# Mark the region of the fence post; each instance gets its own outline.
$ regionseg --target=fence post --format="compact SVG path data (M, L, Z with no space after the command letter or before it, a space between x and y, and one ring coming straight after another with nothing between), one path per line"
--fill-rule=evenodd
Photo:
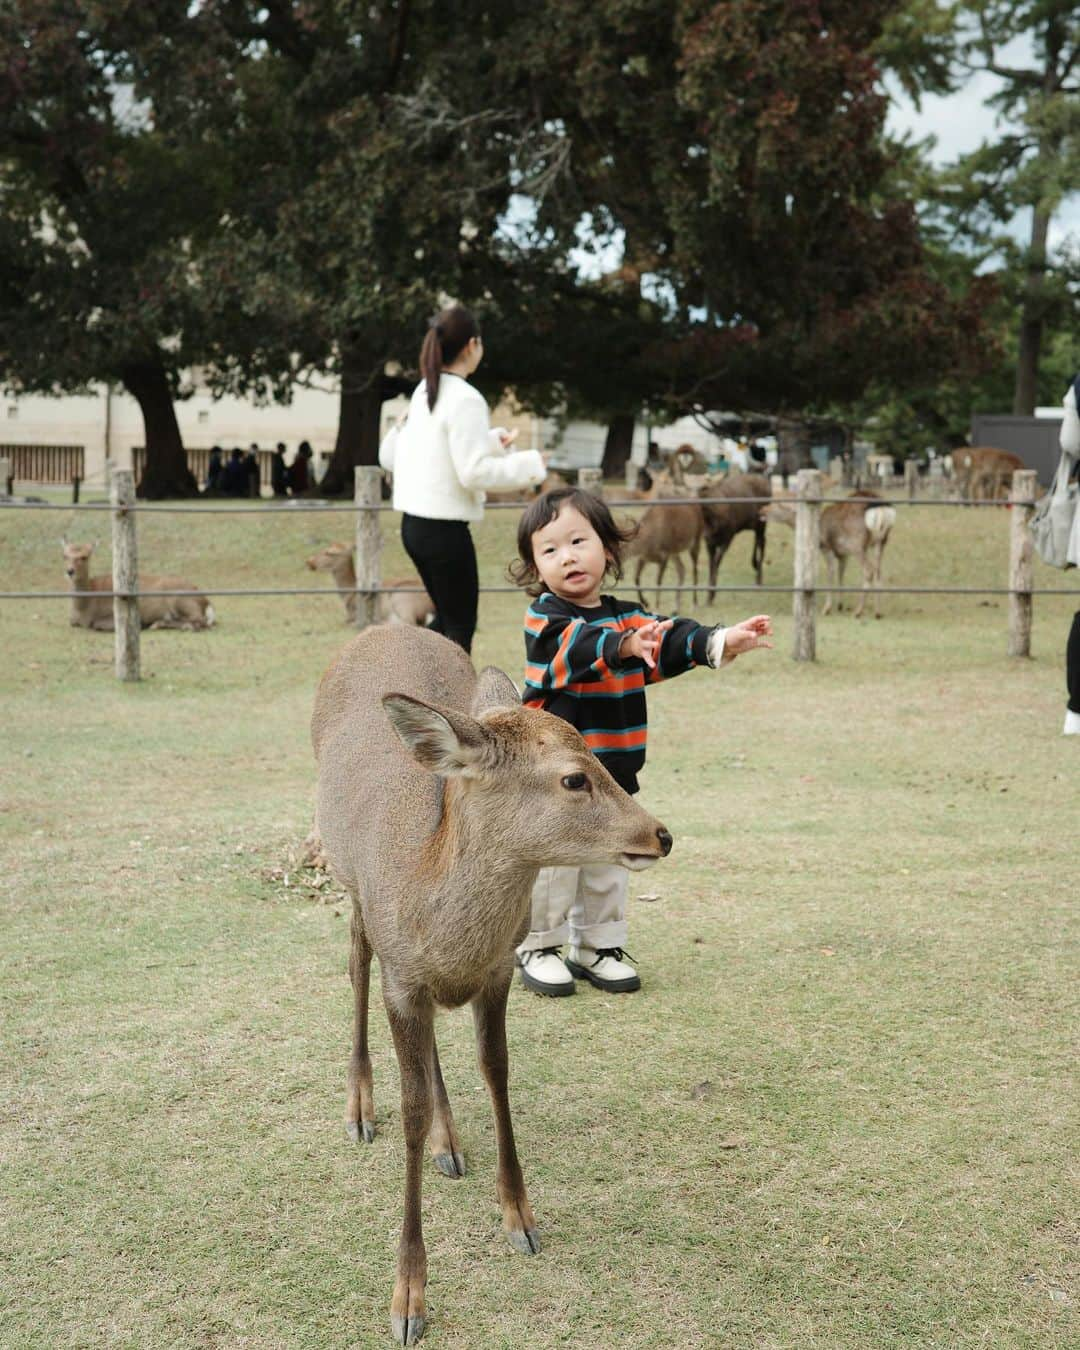
M793 659L797 661L812 661L816 659L816 588L820 535L820 501L810 500L820 498L822 489L820 470L804 469L797 472L795 491L797 497L795 531L793 610L794 622L794 640Z
M1012 514L1010 531L1009 600L1009 625L1008 652L1010 656L1029 657L1032 621L1032 545L1029 525L1033 512L1033 503L1037 493L1037 476L1035 470L1014 471L1010 496Z
M354 502L358 508L356 516L356 599L355 622L357 628L362 629L375 622L377 601L376 591L381 584L381 547L382 537L379 507L381 503L382 471L378 466L363 465L354 468Z
M135 514L129 509L135 502L134 475L130 470L117 470L113 473L110 493L112 509L112 586L113 590L115 675L118 679L131 682L140 680L140 618L136 593L138 589L138 568Z
M908 499L912 500L916 499L919 475L918 463L915 459L907 458L904 464L904 474Z
M601 468L583 468L579 470L578 479L579 487L601 497L603 484Z
M0 495L12 495L13 482L12 475L12 461L8 458L0 458Z

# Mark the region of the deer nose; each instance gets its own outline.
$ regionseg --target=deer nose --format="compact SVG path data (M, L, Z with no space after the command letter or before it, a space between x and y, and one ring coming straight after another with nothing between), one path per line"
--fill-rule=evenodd
M664 827L660 827L657 831L657 835L661 848L662 856L667 856L671 851L673 844L673 838L669 831Z

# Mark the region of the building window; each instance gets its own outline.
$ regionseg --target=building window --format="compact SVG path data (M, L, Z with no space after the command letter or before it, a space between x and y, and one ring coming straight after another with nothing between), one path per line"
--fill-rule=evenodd
M209 414L208 410L200 410L198 413L198 422L201 426L207 424L209 420Z
M18 408L17 404L9 404L7 408L7 420L16 420L18 416Z

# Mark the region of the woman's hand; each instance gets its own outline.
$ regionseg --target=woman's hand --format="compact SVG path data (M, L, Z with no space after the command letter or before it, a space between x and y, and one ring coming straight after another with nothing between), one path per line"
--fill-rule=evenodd
M652 620L624 635L620 642L619 649L620 659L625 660L634 657L641 658L650 669L655 669L656 660L666 632L673 626L674 620L668 619L663 621Z
M504 449L509 448L516 440L518 436L518 428L511 431L506 431L500 430L499 435L501 444Z

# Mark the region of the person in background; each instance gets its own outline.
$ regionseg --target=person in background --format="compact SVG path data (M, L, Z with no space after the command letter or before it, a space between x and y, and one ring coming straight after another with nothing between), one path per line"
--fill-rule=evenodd
M1074 615L1066 646L1066 680L1068 696L1063 733L1067 735L1080 735L1080 609ZM1060 445L1062 453L1076 457L1077 473L1080 477L1080 374L1077 374L1063 400L1063 419L1060 432ZM1080 505L1074 513L1067 557L1070 563L1080 566Z
M222 489L223 465L223 452L220 446L216 445L211 448L208 459L208 465L205 492L209 495L217 495Z
M271 488L274 497L286 497L288 492L288 468L285 461L286 445L282 442L278 442L271 461Z
M298 496L307 491L310 485L310 462L313 457L313 449L306 440L300 443L294 460L288 471L288 486L293 496Z
M246 495L253 498L258 498L261 493L261 475L259 459L259 448L257 443L253 443L244 458L244 463L246 475Z
M224 468L222 479L222 490L226 496L241 496L246 495L247 487L247 472L244 462L243 453L238 446L231 451L229 459Z
M482 361L483 342L476 319L466 308L454 304L432 318L419 355L423 379L413 393L405 420L391 430L380 446L379 463L393 475L393 507L403 512L402 542L436 608L431 627L470 651L477 619L479 581L475 549L469 524L482 518L485 489L513 490L540 484L546 472L543 457L535 450L509 452L517 433L490 427L488 407L482 395L467 382Z

